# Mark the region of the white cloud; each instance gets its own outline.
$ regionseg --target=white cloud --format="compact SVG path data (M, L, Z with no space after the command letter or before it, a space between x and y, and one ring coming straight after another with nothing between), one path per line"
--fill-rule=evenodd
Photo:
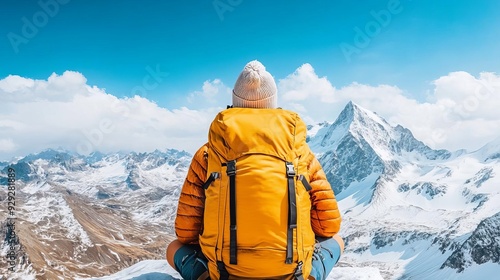
M7 97L7 93L11 93L22 90L23 89L27 87L33 87L35 83L35 81L30 79L28 79L15 75L10 75L4 79L0 80L0 88L6 95L1 97Z
M0 139L0 153L5 152L10 152L14 151L16 147L15 146L14 141L13 143L12 139Z
M177 148L193 152L205 141L209 123L215 116L214 109L194 110L183 108L175 110L167 110L144 98L138 96L121 99L107 93L100 88L87 86L85 77L81 73L67 71L60 75L53 74L46 80L32 80L12 75L0 81L0 99L3 109L0 113L0 159L7 160L14 156L20 156L50 148L63 148L84 153L99 150L104 152L121 150L150 151L156 149Z
M78 95L84 95L89 94L86 88L86 79L82 74L75 72L67 71L60 75L52 74L47 81L43 80L35 80L29 79L15 75L10 75L0 81L0 102L15 102L17 103L39 101L68 101Z
M213 107L224 108L231 103L231 89L224 84L220 79L215 79L212 81L208 80L204 82L201 91L196 91L190 94L187 98L190 108L204 108Z
M61 75L52 74L47 80L36 80L15 76L9 76L0 80L0 102L2 106L0 113L0 161L49 148L63 148L84 153L96 150L107 152L122 150L147 151L170 148L183 149L193 153L206 139L209 125L219 110L231 102L231 89L218 79L205 81L200 90L186 96L191 102L187 107L171 110L166 109L143 97L118 98L95 86L88 86L84 76L77 72L66 71ZM445 148L453 150L461 148L474 149L499 136L500 116L497 112L500 105L500 76L493 73L481 73L477 78L465 72L454 72L433 81L434 88L426 102L419 102L404 95L402 90L396 86L384 85L373 86L354 83L338 89L325 77L318 77L311 65L305 64L291 74L278 81L279 105L286 109L296 110L310 123L335 119L349 100L377 113L394 125L400 124L410 129L417 138L434 148Z
M392 86L382 85L376 87L355 83L339 89L334 87L326 77L318 77L313 68L310 64L304 64L293 73L278 81L278 90L280 94L280 105L286 108L299 111L304 114L304 118L310 121L318 122L328 120L332 121L336 118L347 102L351 100L362 106L374 108L373 110L379 112L381 107L379 103L384 103L388 100L395 100L402 101L405 99L402 95L400 89Z
M312 98L318 101L332 103L335 101L335 89L327 79L326 77L319 78L314 71L313 67L309 64L304 64L285 79L279 81L279 86L282 97L284 101L303 101Z
M376 112L393 125L400 124L410 129L418 139L435 148L444 148L453 150L464 148L471 150L479 147L499 135L500 117L498 110L500 103L500 76L493 73L481 73L477 78L466 72L454 72L433 81L435 88L431 95L425 103L406 97L398 86L382 85L372 86L355 83L339 89L334 87L326 77L318 77L311 65L305 64L283 79L279 80L278 86L281 100L281 106L300 112L307 122L317 122L327 120L333 121L338 115L348 101L352 101L368 109Z

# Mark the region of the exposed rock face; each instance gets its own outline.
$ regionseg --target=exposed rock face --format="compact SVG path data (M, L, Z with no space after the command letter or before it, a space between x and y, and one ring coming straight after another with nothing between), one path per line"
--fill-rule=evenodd
M317 154L337 197L343 216L342 234L347 240L346 253L343 258L345 265L378 267L382 275L390 279L437 279L449 277L459 279L468 279L467 267L498 260L495 246L486 246L491 252L482 247L466 250L459 249L474 241L465 241L464 236L471 235L488 220L492 213L500 212L500 199L497 188L500 182L495 176L500 167L495 155L500 152L500 138L479 150L472 153L463 150L452 153L445 150L434 150L416 139L409 130L399 125L392 126L379 116L353 103L349 103L333 124L325 123L310 127L312 132L308 140L313 151ZM494 236L478 235L477 238L494 238ZM388 252L401 257L387 257Z
M472 267L486 275L496 275L488 269L488 264L499 264L499 234L500 196L498 192L500 165L500 140L495 141L474 152L434 150L417 140L408 129L401 126L392 126L379 116L350 102L333 124L326 122L310 127L309 144L318 157L337 197L343 217L341 234L346 240L346 250L339 265L353 267L366 266L378 270L385 279L475 279L468 272ZM6 202L7 167L14 167L18 181L16 196L18 248L20 256L19 270L36 275L38 279L72 278L108 275L145 259L163 259L166 245L173 237L173 228L178 195L191 159L190 154L173 150L164 152L140 153L92 154L86 157L62 151L48 150L11 163L0 163L0 202ZM7 244L4 238L11 234L2 222L8 217L4 209L0 207L0 253L4 256ZM6 268L0 266L0 273L5 274Z
M409 192L413 191L417 194L421 194L429 200L433 199L437 196L445 194L447 189L447 186L443 185L436 185L432 183L428 182L420 182L411 186L407 183L403 184L398 187L398 192Z
M381 174L394 175L401 169L401 162L397 159L408 154L412 154L419 158L430 160L445 159L450 157L451 153L445 150L433 150L421 142L415 139L409 130L401 126L391 127L384 119L372 112L366 110L353 103L349 102L334 123L328 126L324 125L322 129L309 139L309 143L314 151L318 153L321 162L336 194L340 193L352 183L361 181L372 174Z
M6 181L7 168L12 167L16 172L16 236L17 270L34 276L38 279L56 279L60 277L70 278L108 275L143 260L164 258L166 245L173 239L172 230L177 197L191 157L187 153L176 151L159 152L136 154L92 155L85 157L61 151L48 150L37 155L31 155L14 163L5 166L2 178ZM0 228L2 254L6 254L9 244L6 240L12 234L2 221ZM7 197L6 188L2 187L0 191L0 200L6 203ZM0 220L5 221L7 212L0 211ZM1 274L8 275L7 266L0 269Z
M473 264L482 264L489 262L500 264L500 212L491 217L481 221L477 227L472 233L470 237L458 248L447 259L442 266L442 268L449 267L456 269L460 272L462 272Z

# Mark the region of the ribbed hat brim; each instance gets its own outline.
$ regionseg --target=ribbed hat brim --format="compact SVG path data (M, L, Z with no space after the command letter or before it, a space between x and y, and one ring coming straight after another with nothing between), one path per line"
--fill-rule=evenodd
M248 108L277 108L277 95L275 94L263 99L255 100L247 100L239 97L233 93L232 98L233 96L232 101L233 107Z

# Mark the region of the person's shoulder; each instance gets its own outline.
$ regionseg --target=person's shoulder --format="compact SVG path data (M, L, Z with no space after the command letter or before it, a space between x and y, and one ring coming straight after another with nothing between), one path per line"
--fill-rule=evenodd
M202 154L202 155L208 152L208 143L206 143L200 147L196 152L195 155Z
M293 116L294 122L296 127L300 127L302 131L303 130L307 130L307 126L304 120L298 112L291 110L287 109L277 108L282 110L284 114L289 114L287 115Z
M293 110L289 109L281 108L283 107L279 107L274 110L278 110L280 111L284 114L287 114L292 115L301 120L302 120L302 119L301 115L297 112Z
M202 146L194 153L192 161L192 164L197 163L201 166L205 166L208 159L208 147L207 143Z
M201 159L203 159L207 157L208 153L208 143L206 143L203 145L194 153L193 158L194 159L200 162L201 162Z

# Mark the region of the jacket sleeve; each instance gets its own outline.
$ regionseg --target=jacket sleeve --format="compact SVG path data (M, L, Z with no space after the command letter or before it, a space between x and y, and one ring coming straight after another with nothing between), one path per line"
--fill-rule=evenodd
M205 196L203 187L202 186L206 179L207 161L207 146L203 145L195 154L190 165L186 178L183 185L178 204L177 213L175 221L175 232L179 241L185 244L194 244L198 243L199 234L201 233L203 225L203 220Z
M331 237L340 231L341 217L334 193L319 162L308 147L309 152L307 158L309 163L308 168L309 182L312 188L310 192L311 200L311 223L313 231L317 236L324 237Z

